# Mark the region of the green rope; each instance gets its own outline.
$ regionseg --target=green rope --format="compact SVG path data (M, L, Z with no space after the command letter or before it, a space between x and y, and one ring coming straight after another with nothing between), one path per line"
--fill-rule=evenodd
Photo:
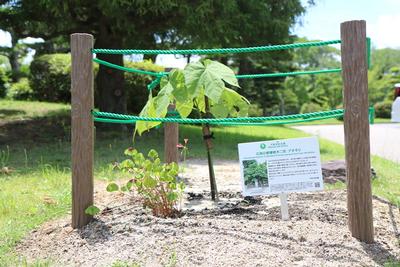
M301 114L285 115L281 116L259 117L249 117L227 118L217 118L211 119L205 118L201 119L179 118L174 118L170 117L164 118L158 118L144 117L120 114L104 112L92 111L93 116L95 121L101 122L120 123L125 123L129 124L138 121L166 122L174 122L184 124L204 124L206 123L211 124L234 125L239 125L236 123L243 123L243 125L247 125L249 123L259 122L260 123L265 123L261 125L264 125L268 121L290 121L282 123L294 123L293 120L296 120L296 122L303 122L313 118L323 119L324 117L331 118L331 116L338 117L342 117L344 112L342 108L337 110L325 111Z
M368 69L370 69L371 63L371 38L367 37L367 63Z
M252 47L240 48L199 49L173 50L155 50L133 49L92 49L92 53L113 54L122 54L124 55L133 54L182 54L180 55L191 54L203 55L206 54L232 54L241 53L256 52L269 51L284 50L288 49L308 47L323 46L333 44L337 44L341 42L340 40L333 40L331 41L308 42L302 43L298 43L279 45L272 45Z
M99 64L100 64L113 68L128 72L140 74L153 76L157 77L161 77L168 74L168 72L156 72L146 71L138 69L130 68L122 66L105 61L97 58L93 58L93 61Z
M369 107L369 120L370 124L374 124L375 112L375 111L374 107Z
M151 91L160 83L162 76L160 76L158 77L149 84L147 86L148 90Z
M167 117L170 118L181 118L180 113L178 111L174 110L168 110L167 113Z
M342 70L339 68L335 69L317 70L307 71L287 72L277 73L255 74L235 75L237 79L247 79L257 78L280 77L292 76L303 75L315 74L336 73ZM149 75L158 77L148 85L148 89L151 90L155 88L159 83L162 77L169 74L169 72L156 72L146 71L138 69L125 67L102 60L95 58L92 60L97 63L105 65L112 68L118 69L124 71L140 74Z
M237 80L238 79L246 79L261 78L276 77L280 77L293 76L311 74L315 74L334 73L341 72L341 68L338 68L334 69L319 70L309 71L304 71L290 72L276 73L258 74L254 74L236 75Z

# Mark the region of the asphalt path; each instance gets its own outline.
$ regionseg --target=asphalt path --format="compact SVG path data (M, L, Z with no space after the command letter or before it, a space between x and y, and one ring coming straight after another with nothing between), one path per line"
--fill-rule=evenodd
M380 156L387 159L400 163L400 123L381 123L377 124L370 125L370 134L371 154ZM295 126L292 128L298 129L307 133L313 134L325 139L344 145L344 132L343 125L307 125L303 126Z

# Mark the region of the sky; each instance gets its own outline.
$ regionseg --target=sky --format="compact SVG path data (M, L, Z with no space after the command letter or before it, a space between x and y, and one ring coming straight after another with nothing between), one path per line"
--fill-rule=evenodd
M302 23L295 26L292 31L295 34L302 37L304 36L310 39L331 40L340 39L340 23L349 20L366 20L367 28L367 36L371 38L372 44L375 48L400 48L400 0L315 0L315 5L308 8L305 15L302 19ZM303 4L307 1L302 0Z
M373 47L378 49L387 47L400 49L400 0L315 0L315 5L307 8L305 15L300 19L300 23L296 24L292 29L292 33L302 37L307 37L308 39L329 40L333 40L340 39L340 23L349 20L366 20L367 24L367 35L371 38ZM184 67L186 59L177 59L172 55L167 56L158 57L157 62L158 64L170 67ZM10 39L9 34L0 31L0 46L10 46ZM28 38L26 42L34 42L38 39ZM301 0L305 5L308 0Z

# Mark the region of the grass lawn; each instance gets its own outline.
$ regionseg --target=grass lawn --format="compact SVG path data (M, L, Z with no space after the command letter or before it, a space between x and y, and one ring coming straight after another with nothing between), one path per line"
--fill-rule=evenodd
M0 189L0 266L9 258L13 247L26 233L50 219L65 215L70 210L70 141L67 133L68 125L63 128L64 133L63 137L51 135L53 128L44 123L41 134L49 134L42 137L40 142L29 139L22 139L18 141L0 143L0 168L6 167L11 169L10 174L0 173L0 180L2 185ZM104 131L98 130L96 134L95 153L95 179L110 179L116 175L110 171L109 164L123 159L123 150L132 145L143 153L152 148L158 150L162 155L163 147L163 137L162 128L145 134L137 138L133 145L131 132ZM215 135L213 156L217 159L225 159L238 160L237 143L255 141L301 137L309 136L305 133L286 127L217 127L213 129ZM64 114L68 113L68 106L60 104L53 104L34 102L12 101L0 101L0 122ZM379 178L373 181L373 193L388 199L400 206L400 165L384 159L373 156L372 163L377 172ZM180 138L189 138L189 157L196 158L206 158L205 149L202 141L201 128L193 126L180 126ZM343 146L324 140L320 140L322 161L344 158L344 150ZM18 115L14 112L3 112L6 110L24 110L24 115ZM16 258L12 258L7 262L15 262ZM7 104L4 108L3 103Z
M0 121L13 121L18 120L31 119L45 116L49 116L62 114L66 114L70 111L70 106L66 104L62 104L41 102L31 101L33 102L24 101L4 100L0 100Z

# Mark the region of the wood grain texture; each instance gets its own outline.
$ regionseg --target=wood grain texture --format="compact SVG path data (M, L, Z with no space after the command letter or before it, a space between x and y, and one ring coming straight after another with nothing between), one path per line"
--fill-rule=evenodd
M169 163L173 162L178 163L179 153L178 155L178 150L177 146L179 141L179 127L178 123L164 123L164 149L165 163ZM168 108L169 112L175 110L175 106L174 104L170 104Z
M93 204L93 166L94 132L94 124L91 115L91 111L94 106L93 77L92 55L91 50L93 47L93 36L88 34L80 33L71 34L71 55L72 59L71 74L71 104L72 108L71 115L72 120L71 125L71 141L72 149L71 153L72 171L72 228L79 228L87 224L93 218L85 213L85 209L89 206Z
M344 125L346 156L347 188L348 220L349 228L353 236L360 240L371 244L374 240L372 209L371 181L370 179L370 141L369 137L368 98L368 80L366 48L366 25L365 21L349 21L341 24L341 43L342 65L342 74L344 89Z

